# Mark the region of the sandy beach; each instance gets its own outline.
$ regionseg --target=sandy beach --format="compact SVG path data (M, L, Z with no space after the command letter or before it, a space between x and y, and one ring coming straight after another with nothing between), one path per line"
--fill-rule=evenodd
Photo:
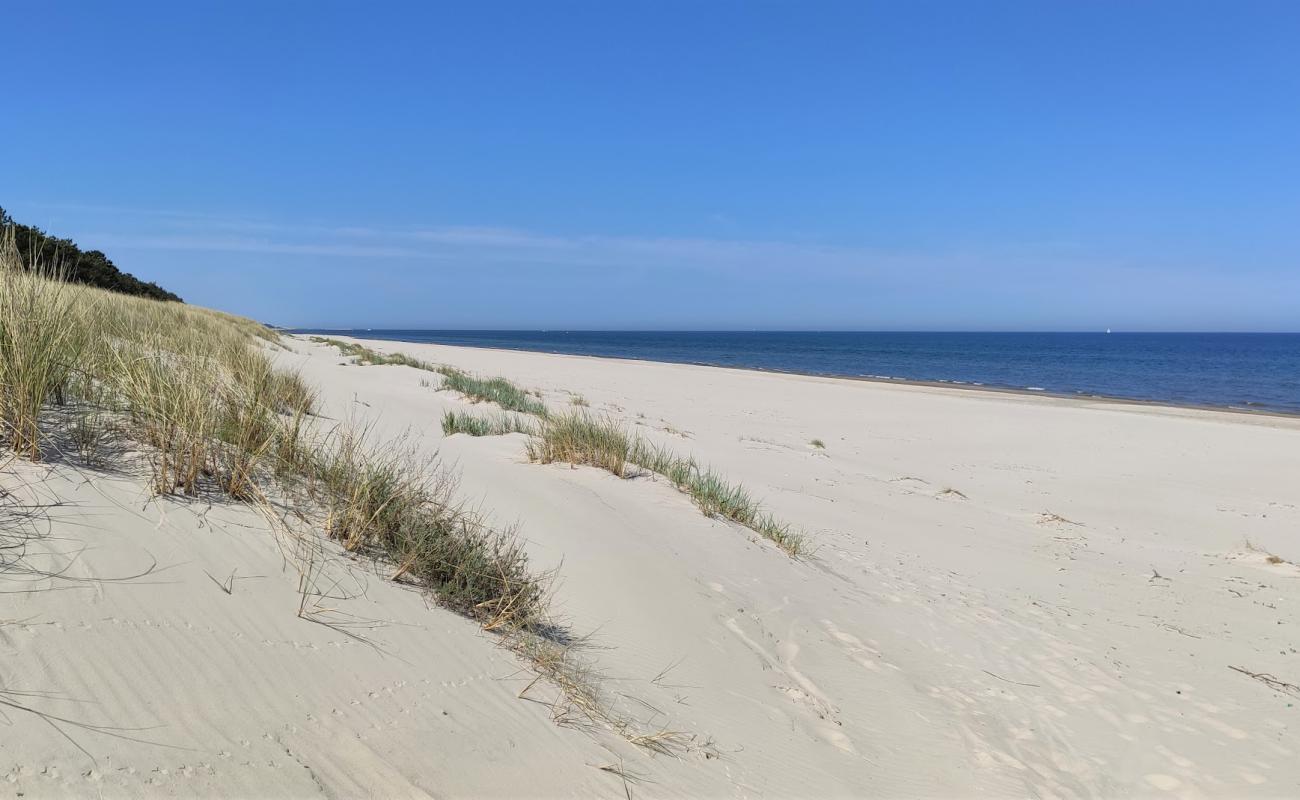
M524 434L443 436L443 412L489 410L441 387L441 376L405 366L358 365L330 346L294 336L274 358L319 389L321 419L369 425L379 439L401 439L459 473L458 497L502 527L515 525L536 568L554 571L550 608L618 712L672 745L661 749L556 713L555 693L489 631L433 603L418 590L386 580L393 567L328 546L309 611L272 520L233 502L154 498L137 475L52 462L7 466L5 512L40 532L24 545L36 570L5 585L0 637L10 695L45 714L5 708L0 788L6 796L549 797L1283 797L1300 795L1300 487L1300 419L584 357L374 341L365 345L516 382L558 411L582 408L723 473L808 536L813 552L796 560L743 526L707 517L660 477L619 478L591 467L529 463Z

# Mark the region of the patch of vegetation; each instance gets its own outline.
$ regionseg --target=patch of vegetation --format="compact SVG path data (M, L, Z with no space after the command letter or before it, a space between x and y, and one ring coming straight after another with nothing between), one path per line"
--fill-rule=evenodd
M481 378L447 365L437 365L399 353L385 354L356 343L326 337L312 336L312 341L337 347L343 355L354 357L362 364L373 365L402 365L443 375L442 388L456 391L476 402L493 402L508 411L544 416L548 413L545 404L531 396L529 392L503 378Z
M366 433L344 429L335 432L315 450L310 461L311 492L327 508L327 533L350 551L377 550L397 566L389 579L406 579L432 591L442 603L483 622L489 628L536 623L542 604L541 582L529 574L527 558L512 532L498 532L454 502L456 481L432 459L420 459L414 449L391 443L380 446L368 443Z
M791 526L763 510L760 504L740 485L731 483L714 471L701 468L693 459L679 457L666 448L650 446L638 440L630 459L640 466L669 480L676 488L690 496L704 514L728 519L750 528L776 544L794 558L807 552L806 537Z
M650 446L613 420L595 418L584 412L554 415L529 393L504 378L482 379L448 366L434 365L400 354L384 355L359 344L323 337L312 337L313 341L334 346L344 354L368 364L401 364L443 374L443 385L477 401L489 401L517 414L488 417L453 411L445 413L441 423L444 434L462 433L473 436L487 436L518 432L531 434L526 451L531 460L541 463L559 462L594 466L626 478L630 467L637 467L664 477L682 492L687 494L706 515L725 518L750 528L796 557L807 551L805 537L791 526L766 513L741 485L731 484L712 470L703 470L691 459L683 459L666 449ZM535 416L536 424L519 415ZM669 432L687 435L669 428Z
M497 530L457 501L452 474L400 442L381 442L348 425L320 431L313 392L298 375L275 368L265 345L279 336L258 323L205 309L124 295L62 281L46 264L23 262L10 229L0 239L0 447L29 460L65 456L67 442L88 461L101 459L116 441L151 464L154 490L160 494L221 494L233 501L250 503L282 524L284 512L322 529L343 548L391 565L389 579L422 587L444 605L503 635L497 641L527 662L559 695L548 700L559 723L604 724L632 743L653 752L675 752L693 745L693 736L643 726L616 706L625 695L601 692L590 665L575 656L572 643L546 620L545 575L535 575L513 530ZM304 605L320 538L296 553ZM501 414L500 428L534 426L534 416ZM7 549L10 529L0 523L0 550ZM226 584L208 575L230 594L233 572Z
M375 443L343 426L323 433L310 423L315 395L298 375L275 368L263 344L279 336L256 322L201 308L119 294L66 282L49 263L24 261L11 227L0 240L0 444L21 458L36 460L56 454L61 442L69 442L83 460L95 463L116 437L147 460L155 492L162 494L221 493L233 500L267 506L272 496L291 501L301 518L318 521L349 550L362 550L394 562L393 577L422 585L445 604L489 626L529 625L544 611L540 582L527 571L527 559L509 532L497 532L452 501L452 480L397 445Z
M817 449L825 449L826 445L820 438L815 438L810 440L809 444L813 447Z
M478 402L486 401L495 403L505 410L545 417L548 413L545 404L531 396L528 392L507 380L499 377L487 378L477 377L451 367L444 366L437 369L443 376L443 388L454 390L471 399Z
M620 477L628 477L629 468L636 467L663 477L679 490L688 495L705 515L724 518L748 527L776 544L793 557L806 552L805 537L764 510L742 486L728 482L716 472L701 468L693 459L680 457L667 448L654 446L629 433L615 421L594 418L584 413L574 413L544 419L526 448L530 459L542 463L560 462L589 465L604 469Z
M620 425L611 420L594 419L584 414L574 413L544 419L536 436L528 441L527 452L530 459L540 463L563 462L573 464L584 464L604 469L619 477L624 477L631 458L634 440Z
M464 412L446 411L442 420L442 430L445 435L461 433L476 437L502 435L509 433L531 433L536 429L536 425L529 417L517 414L504 413L491 417L484 417Z

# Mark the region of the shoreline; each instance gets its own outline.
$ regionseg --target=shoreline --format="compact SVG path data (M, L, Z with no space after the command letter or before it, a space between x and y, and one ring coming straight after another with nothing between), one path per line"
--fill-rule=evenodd
M1078 392L1073 394L1025 387L1016 387L945 380L932 380L863 375L850 375L699 362L661 360L621 356L597 355L457 343L423 342L396 339L363 337L341 331L328 334L335 337L367 342L442 347L479 351L557 356L618 362L683 366L753 373L848 381L875 385L956 390L1031 398L1043 398L1080 403L1095 403L1153 409L1234 414L1243 416L1270 418L1300 422L1300 412L1269 408L1249 408L1240 406L1184 403ZM288 335L298 337L321 336L325 334L286 329Z

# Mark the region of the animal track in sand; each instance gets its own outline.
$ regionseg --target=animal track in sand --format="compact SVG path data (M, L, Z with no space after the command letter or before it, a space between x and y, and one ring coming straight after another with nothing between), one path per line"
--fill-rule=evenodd
M798 448L769 439L754 436L740 435L737 440L739 441L752 449L765 450L775 450L789 452L795 452Z
M898 667L885 659L880 651L867 645L855 636L841 630L830 619L822 619L822 626L842 647L843 651L856 663L865 668L872 671L878 671L882 666L898 670Z
M724 620L724 625L731 632L757 656L766 669L772 670L790 680L795 685L773 684L773 688L813 713L822 721L832 724L834 728L816 726L814 730L816 735L844 752L856 755L858 751L850 738L838 728L843 724L838 718L838 712L829 699L810 678L793 666L800 650L799 646L789 639L777 645L773 653L745 633L734 616ZM756 619L751 617L746 620L757 625L762 636L771 639L776 638Z

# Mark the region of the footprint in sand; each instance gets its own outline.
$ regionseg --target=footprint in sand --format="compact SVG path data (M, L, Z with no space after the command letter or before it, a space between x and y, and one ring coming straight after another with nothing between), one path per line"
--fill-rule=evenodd
M1174 791L1178 789L1182 786L1182 782L1177 778L1166 774L1152 773L1144 776L1144 779L1152 786L1163 791Z

